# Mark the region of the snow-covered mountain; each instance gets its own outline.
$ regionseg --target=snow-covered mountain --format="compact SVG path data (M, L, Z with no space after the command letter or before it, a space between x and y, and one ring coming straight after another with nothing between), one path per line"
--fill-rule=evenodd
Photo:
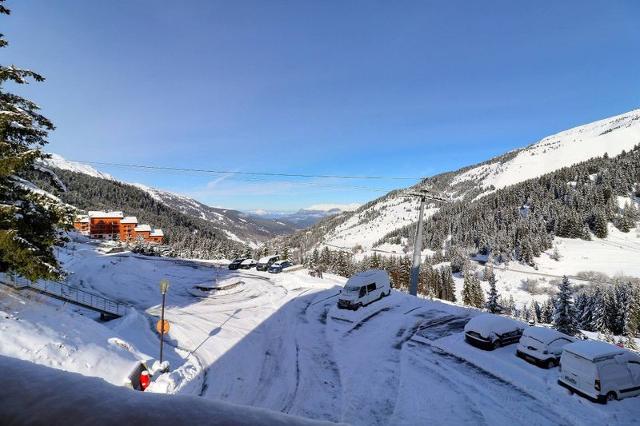
M99 171L92 166L68 160L57 154L50 154L50 158L43 161L42 165L49 169L59 169L110 181L131 185L147 193L155 200L176 211L191 217L204 220L210 222L230 240L254 247L258 246L262 242L280 235L290 234L300 228L296 225L283 219L273 219L249 214L236 210L211 207L189 197L174 193L157 189L144 185L117 181L113 176ZM125 210L126 206L113 206Z
M348 204L317 204L294 212L286 211L277 211L257 210L248 212L259 217L271 219L289 224L297 229L303 229L313 225L326 217L336 215L345 212L356 210L361 204L355 203Z
M153 188L140 184L132 184L146 192L158 201L179 211L190 216L200 218L219 225L230 239L250 245L255 246L260 242L281 235L292 233L299 228L285 221L272 218L248 214L237 210L212 207L186 196Z
M100 171L89 165L65 159L58 154L53 153L49 153L50 158L42 161L42 164L47 167L60 169L88 175L93 177L106 179L115 180L111 175Z
M427 179L414 187L393 191L351 212L344 212L319 223L311 229L320 245L350 249L359 244L366 250L371 248L388 233L417 221L419 202L406 194L417 187L429 186L455 199L471 196L474 200L498 189L522 182L586 160L606 154L612 157L632 148L640 142L640 108L626 113L577 127L551 135L521 149L517 149L479 164L463 168L457 171L444 173ZM432 206L426 212L427 218L438 210Z
M628 150L640 142L640 109L577 127L549 136L525 148L511 152L507 161L498 159L470 169L457 175L451 182L452 187L470 181L484 189L494 188L499 189L520 182L546 174L564 167L607 154L611 157L616 156L624 150Z

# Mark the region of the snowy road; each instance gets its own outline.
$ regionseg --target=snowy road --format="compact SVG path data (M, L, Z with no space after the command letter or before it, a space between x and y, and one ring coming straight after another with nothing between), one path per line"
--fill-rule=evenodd
M196 394L207 398L262 407L312 418L362 425L468 424L505 425L521 424L534 425L630 424L640 418L640 407L636 398L601 406L568 394L555 383L557 372L538 369L515 357L511 346L492 352L481 351L464 344L461 334L465 321L478 312L439 302L413 298L398 292L356 312L337 310L336 305L338 287L345 280L327 275L324 280L310 277L302 271L275 275L253 271L232 272L201 263L121 255L106 256L78 248L66 262L75 270L71 279L75 284L133 304L139 314L114 322L114 329L140 352L157 354L157 340L149 331L159 313L158 283L163 277L171 281L165 316L171 324L166 355L172 366L172 372L155 380L156 391ZM194 297L193 285L202 284L237 284L210 297Z

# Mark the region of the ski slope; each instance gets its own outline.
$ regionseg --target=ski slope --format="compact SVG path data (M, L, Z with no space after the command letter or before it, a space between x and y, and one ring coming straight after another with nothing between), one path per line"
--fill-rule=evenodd
M617 156L624 150L628 150L640 143L640 109L573 128L544 138L538 142L518 151L514 157L506 161L499 161L493 162L473 168L455 177L451 185L459 184L466 181L472 181L486 189L490 187L498 189L552 172L561 168L607 154L611 157Z
M254 271L231 272L212 263L140 256L129 253L103 255L94 243L77 237L57 254L70 274L69 283L130 303L131 309L126 317L106 323L95 322L95 314L43 298L33 300L2 287L0 301L0 354L103 379L113 384L123 384L134 362L145 359L151 365L158 352L158 339L152 328L160 312L158 284L162 278L170 280L165 314L172 326L166 340L165 355L173 371L155 376L150 391L186 395L259 407L309 418L360 425L469 424L511 425L516 424L540 425L632 424L640 419L638 397L602 406L568 394L554 382L558 370L544 371L515 357L513 345L488 353L464 344L462 334L464 323L479 311L445 303L414 298L398 292L356 312L337 310L336 298L344 279L326 274L324 279L311 278L303 271L273 275ZM225 288L206 297L193 289L195 285Z

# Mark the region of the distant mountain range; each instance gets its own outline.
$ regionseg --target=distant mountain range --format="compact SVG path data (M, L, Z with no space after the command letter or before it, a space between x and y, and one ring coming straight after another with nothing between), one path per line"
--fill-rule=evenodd
M309 208L301 209L295 212L258 210L249 212L251 215L286 223L290 224L298 229L303 229L313 225L326 217L336 215L345 212L352 211L358 208L360 204L354 203L345 205L333 204L323 204L310 206Z

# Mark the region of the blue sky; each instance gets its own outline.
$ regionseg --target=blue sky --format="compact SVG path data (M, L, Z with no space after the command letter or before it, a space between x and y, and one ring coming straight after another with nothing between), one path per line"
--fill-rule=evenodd
M13 15L2 19L2 31L11 43L2 53L2 62L32 68L47 77L47 82L19 90L40 104L57 126L48 149L70 159L228 170L320 174L426 176L475 163L569 127L640 107L640 1L488 1L390 1L158 1L8 0ZM320 203L365 202L406 183L402 181L249 180L235 176L148 172L112 167L99 167L121 179L188 194L212 205L243 209L289 210Z

